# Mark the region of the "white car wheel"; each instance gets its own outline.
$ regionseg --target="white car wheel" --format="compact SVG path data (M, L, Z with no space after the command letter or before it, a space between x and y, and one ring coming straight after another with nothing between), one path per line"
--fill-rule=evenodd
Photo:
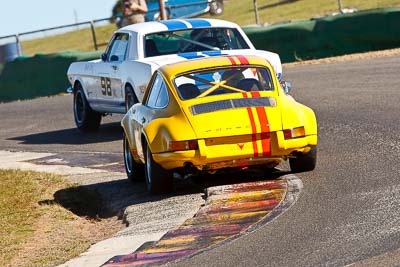
M101 114L92 110L89 105L86 99L82 86L78 83L75 88L74 93L73 107L74 115L75 122L78 129L84 132L96 131L99 128L101 120Z

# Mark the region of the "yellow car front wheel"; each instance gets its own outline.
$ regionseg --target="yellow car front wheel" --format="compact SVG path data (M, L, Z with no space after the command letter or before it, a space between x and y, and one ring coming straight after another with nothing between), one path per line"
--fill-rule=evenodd
M147 190L154 194L161 194L170 193L172 190L173 181L173 177L172 172L164 169L158 164L154 160L150 149L148 145L146 145L145 149L145 174L146 180Z
M125 134L124 133L123 140L123 149L124 163L127 176L129 180L133 182L138 181L143 181L144 179L144 165L139 163L135 162L129 146L129 143Z

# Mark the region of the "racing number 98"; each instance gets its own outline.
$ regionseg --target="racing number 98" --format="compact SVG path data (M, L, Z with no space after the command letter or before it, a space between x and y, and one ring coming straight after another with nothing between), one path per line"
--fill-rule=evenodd
M104 95L110 96L112 95L111 88L111 82L110 78L101 77L101 81L102 93Z

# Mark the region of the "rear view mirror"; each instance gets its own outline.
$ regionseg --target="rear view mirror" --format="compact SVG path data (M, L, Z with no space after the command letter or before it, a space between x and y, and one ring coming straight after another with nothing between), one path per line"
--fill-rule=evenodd
M291 90L291 86L292 87L290 82L284 81L280 83L282 84L281 85L283 89L286 94L289 94Z
M116 55L112 55L110 59L110 61L114 61L112 62L116 61L119 61L119 57Z
M101 59L102 61L106 61L107 59L107 54L106 53L102 53L101 55Z

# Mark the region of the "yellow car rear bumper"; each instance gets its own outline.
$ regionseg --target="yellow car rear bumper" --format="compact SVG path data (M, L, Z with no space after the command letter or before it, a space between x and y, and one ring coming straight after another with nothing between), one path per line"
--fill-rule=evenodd
M165 169L172 169L184 167L185 165L190 164L201 170L205 169L210 170L215 170L228 167L241 167L255 165L269 165L273 166L293 155L295 153L308 153L317 143L317 135L310 135L305 137L287 140L284 140L282 132L278 132L269 134L267 144L270 148L266 148L266 142L259 138L255 141L241 139L239 143L237 137L202 139L198 140L199 150L191 150L159 153L153 154L153 159Z

